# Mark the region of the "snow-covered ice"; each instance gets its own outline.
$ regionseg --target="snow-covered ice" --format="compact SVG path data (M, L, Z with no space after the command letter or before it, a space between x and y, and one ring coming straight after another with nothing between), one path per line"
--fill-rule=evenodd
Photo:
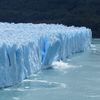
M71 56L76 53L85 51L90 47L91 43L92 33L90 29L83 27L75 27L73 26L69 27L62 25L56 24L30 24L32 23L25 24L21 23L17 24L11 23L0 23L0 87L5 87L9 86L14 85L20 82L31 75L42 69L47 68L51 65L53 61L62 60L64 61L67 58Z

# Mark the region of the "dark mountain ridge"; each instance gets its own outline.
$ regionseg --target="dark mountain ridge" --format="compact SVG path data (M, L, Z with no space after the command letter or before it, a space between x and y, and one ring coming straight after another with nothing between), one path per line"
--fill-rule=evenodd
M0 21L3 22L10 22L21 23L19 22L28 23L61 23L70 26L70 25L81 26L85 26L91 28L93 32L93 37L100 38L100 0L0 0Z

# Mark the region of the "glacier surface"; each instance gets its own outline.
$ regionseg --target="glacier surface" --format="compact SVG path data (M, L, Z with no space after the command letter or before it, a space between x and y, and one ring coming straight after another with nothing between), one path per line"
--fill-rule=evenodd
M52 63L53 61L62 60L64 61L66 58L70 57L74 54L80 52L86 51L90 47L91 43L92 34L91 30L85 27L76 27L72 26L68 27L61 24L60 25L58 24L30 24L32 23L25 24L21 23L17 24L11 23L0 23L0 87L6 87L14 85L20 82L26 78L42 69L48 68Z

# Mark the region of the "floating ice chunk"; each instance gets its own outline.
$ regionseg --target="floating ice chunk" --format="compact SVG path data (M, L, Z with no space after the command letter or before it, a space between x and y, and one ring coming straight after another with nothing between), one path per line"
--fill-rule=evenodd
M53 68L62 70L71 68L75 68L75 66L69 64L62 61L54 61L52 64Z

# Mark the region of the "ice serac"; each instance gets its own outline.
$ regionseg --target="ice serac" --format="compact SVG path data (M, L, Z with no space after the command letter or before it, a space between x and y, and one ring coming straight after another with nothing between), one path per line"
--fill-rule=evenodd
M27 24L19 23L21 24L7 23L0 23L0 88L14 85L22 81L26 78L27 78L31 75L39 71L40 70L47 68L51 65L53 61L60 60L65 60L69 57L76 53L85 51L90 48L91 43L92 33L90 29L83 27L73 27L75 26L68 27L63 25L47 24L33 24L29 23Z

